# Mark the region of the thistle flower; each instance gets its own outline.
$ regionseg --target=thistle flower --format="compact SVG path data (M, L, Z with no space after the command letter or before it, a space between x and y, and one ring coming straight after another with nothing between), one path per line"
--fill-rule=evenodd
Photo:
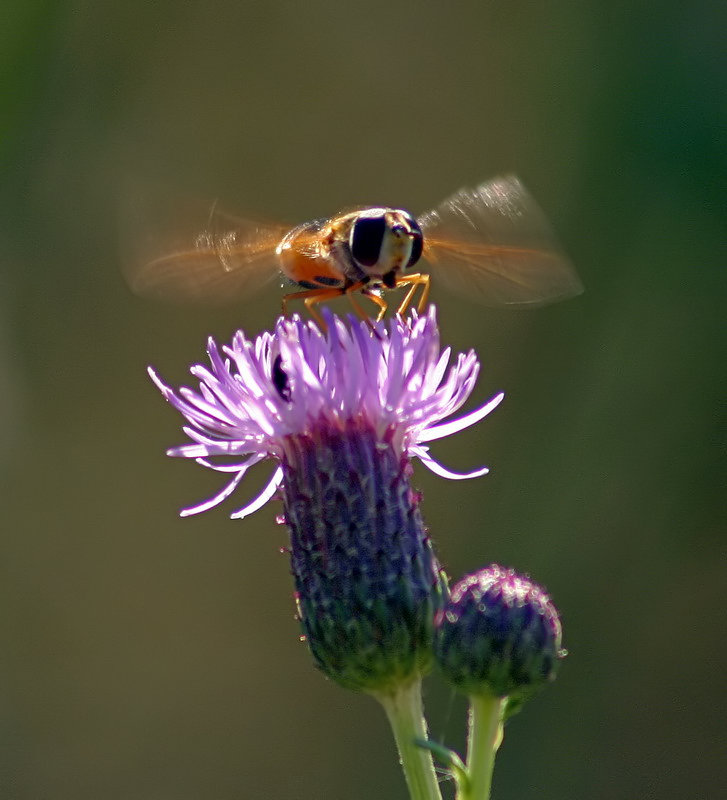
M560 659L563 655L561 648L561 625L557 611L543 589L525 577L494 564L462 579L454 588L448 603L435 620L435 658L446 679L459 690L470 695L491 695L495 697L508 697L517 703L547 681L554 679Z
M410 488L411 458L419 458L431 471L448 478L473 478L488 472L484 467L465 474L451 473L429 455L427 443L464 429L485 417L502 399L502 393L458 420L443 422L462 406L471 393L480 367L473 351L460 355L450 367L450 348L441 350L434 308L425 315L376 323L352 319L349 326L326 310L327 333L298 317L279 319L273 333L264 333L251 342L240 331L221 353L213 339L207 345L212 369L197 365L190 370L199 381L199 392L184 387L175 393L150 369L150 375L166 399L188 420L183 430L194 442L170 449L168 455L194 458L199 464L234 476L218 495L181 513L186 515L208 510L231 495L252 465L269 458L277 464L263 492L231 516L242 518L263 506L280 488L291 539L291 559L299 617L317 667L342 686L381 694L417 679L428 670L431 659L434 615L447 599L446 583L421 519L418 495Z
M167 455L194 458L199 464L235 476L217 496L181 511L182 517L206 511L230 497L252 465L269 458L279 462L262 493L230 516L240 519L251 514L272 498L283 479L283 463L291 438L315 436L322 427L338 428L356 421L372 430L377 440L387 440L398 454L416 458L438 475L452 479L474 478L488 473L486 466L463 475L447 470L429 455L426 443L470 427L491 412L503 399L502 393L458 420L440 423L462 406L473 390L480 366L473 351L460 355L444 379L452 350L441 351L434 307L424 317L413 313L409 323L396 318L387 325L354 320L349 331L341 320L324 310L329 331L326 337L312 321L279 318L274 333L263 333L251 342L238 330L223 356L212 337L207 342L212 370L197 364L189 372L200 381L198 393L184 386L176 393L149 367L149 374L166 399L189 421L183 431L196 443L170 448ZM213 463L207 459L218 456L238 458L236 463Z

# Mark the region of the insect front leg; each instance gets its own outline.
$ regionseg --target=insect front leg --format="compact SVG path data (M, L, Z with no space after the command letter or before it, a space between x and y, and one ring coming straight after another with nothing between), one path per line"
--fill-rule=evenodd
M396 282L396 287L409 286L407 293L397 309L397 315L403 316L409 308L412 302L418 287L423 286L422 291L417 306L417 311L421 314L426 307L428 300L430 289L430 275L425 273L415 273L398 278Z

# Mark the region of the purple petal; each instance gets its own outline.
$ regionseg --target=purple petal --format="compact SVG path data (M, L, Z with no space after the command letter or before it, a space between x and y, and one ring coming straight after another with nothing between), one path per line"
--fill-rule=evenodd
M426 449L414 446L409 448L409 455L418 457L427 468L441 477L454 480L461 480L474 478L482 476L489 472L489 467L483 467L468 473L456 473L447 469L429 455Z
M420 432L417 438L418 442L432 441L460 431L474 424L486 416L498 406L504 397L504 393L499 393L481 407L456 420L429 427Z
M252 466L267 458L262 454L254 454L244 462L237 464L216 464L200 457L195 459L196 463L216 471L229 473L236 472L246 472Z
M243 508L231 514L230 519L241 519L253 513L258 510L263 506L272 498L281 482L283 477L283 472L281 467L277 467L269 482L260 494L256 498Z
M223 490L212 498L193 507L187 508L180 511L180 516L185 517L201 513L214 507L222 502L233 493L240 482L246 471L242 469Z

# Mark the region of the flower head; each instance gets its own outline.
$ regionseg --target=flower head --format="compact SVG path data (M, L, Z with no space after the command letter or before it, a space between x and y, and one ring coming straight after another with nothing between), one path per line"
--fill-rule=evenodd
M561 625L557 611L543 589L525 577L494 564L462 579L454 588L448 603L437 615L435 622L435 658L446 679L461 691L471 695L487 694L521 700L547 681L555 679L558 663L565 653L561 649Z
M209 342L210 369L197 365L191 371L200 381L198 393L184 387L176 393L150 372L161 392L188 420L185 431L194 442L169 450L170 455L192 457L205 466L233 474L232 480L216 497L182 513L202 512L231 495L251 465L270 457L278 464L263 493L232 517L243 517L263 505L280 487L290 538L290 554L299 620L317 667L343 687L382 694L418 680L431 667L435 616L448 597L446 578L437 561L419 510L419 496L410 486L411 457L417 457L438 474L456 478L485 474L486 467L465 475L450 473L429 456L426 443L474 424L500 402L502 394L459 420L445 422L471 395L479 366L473 351L459 356L450 367L450 349L440 350L434 309L424 315L377 324L353 319L349 326L326 311L327 333L310 321L280 319L274 331L250 341L240 332L222 354L213 340ZM235 458L235 463L213 463L216 457Z
M455 479L479 477L489 471L484 467L463 475L448 471L429 455L427 443L454 433L479 421L498 405L504 396L500 393L474 411L454 421L442 422L461 407L473 390L480 365L473 350L461 355L450 366L451 349L441 350L434 307L423 316L414 315L407 321L392 319L388 324L352 320L350 327L326 310L327 335L313 321L279 318L273 333L264 333L249 341L241 331L221 350L212 338L207 342L211 369L197 364L189 370L199 381L199 391L183 387L177 392L164 384L151 367L148 372L164 396L188 420L183 432L194 442L169 449L168 455L193 458L201 465L234 476L217 496L181 512L183 516L199 513L219 504L233 493L251 466L268 458L279 462L261 495L231 515L241 519L258 509L272 497L283 480L282 464L292 437L314 435L323 427L343 428L352 421L367 425L378 439L389 441L395 452L417 458L438 475ZM224 464L209 460L216 457L225 457Z

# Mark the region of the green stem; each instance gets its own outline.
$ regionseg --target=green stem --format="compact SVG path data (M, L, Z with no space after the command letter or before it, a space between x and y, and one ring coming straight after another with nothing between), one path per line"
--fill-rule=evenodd
M503 717L507 699L486 695L470 696L469 729L467 752L467 770L469 774L469 785L465 791L458 794L457 800L489 800L493 768L496 752L502 740L503 730Z
M421 680L417 679L413 683L386 694L373 694L385 710L393 732L409 791L411 800L442 800L431 752L417 745L415 740L427 740L426 723L424 719L421 692Z

